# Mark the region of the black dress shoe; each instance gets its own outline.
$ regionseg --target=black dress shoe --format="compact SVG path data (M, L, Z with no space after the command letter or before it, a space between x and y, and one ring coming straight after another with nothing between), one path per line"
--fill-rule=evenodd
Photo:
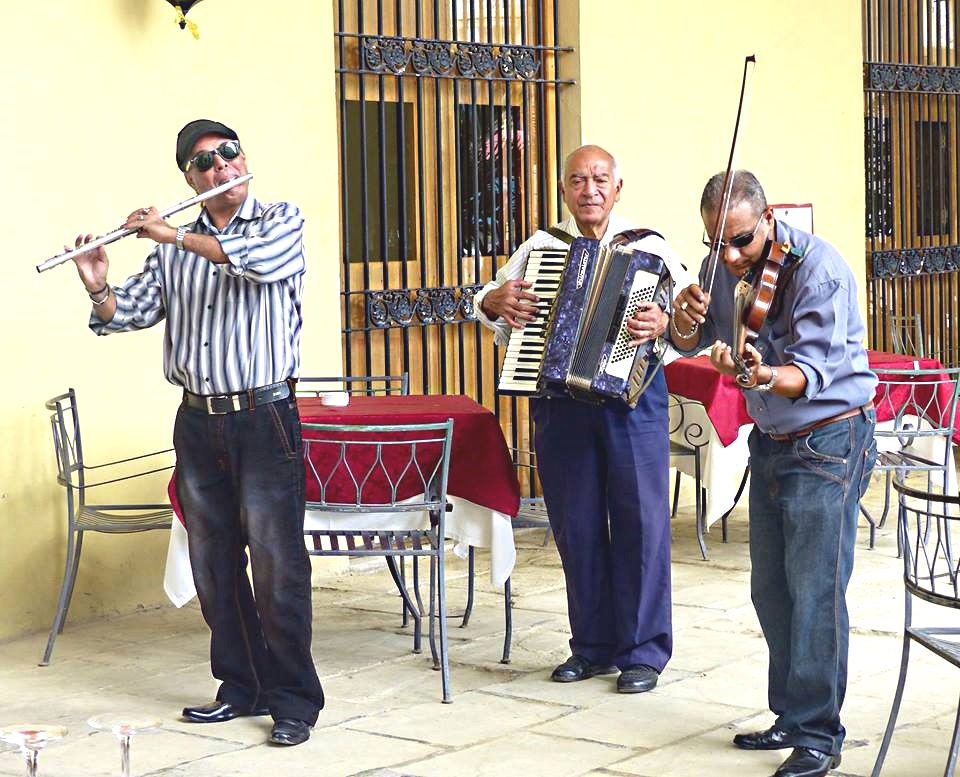
M658 681L659 673L652 667L645 665L635 665L624 668L617 680L617 690L621 693L640 693L649 691L656 687Z
M583 656L573 655L564 662L556 667L551 674L551 680L558 682L573 682L588 679L597 675L614 674L617 670L616 666L600 664L593 664Z
M249 709L236 706L228 702L220 700L216 700L207 704L183 708L181 717L193 722L205 723L224 722L242 716L261 716L269 714L269 708L264 705Z
M733 741L734 745L744 750L772 750L788 748L794 746L793 736L774 725L765 730L761 731L734 735Z
M824 777L830 770L839 766L841 759L840 755L833 755L804 747L796 747L791 754L776 771L772 777Z
M299 720L286 718L280 718L275 721L270 736L270 742L275 744L289 746L301 744L309 739L310 735L310 727L308 723Z

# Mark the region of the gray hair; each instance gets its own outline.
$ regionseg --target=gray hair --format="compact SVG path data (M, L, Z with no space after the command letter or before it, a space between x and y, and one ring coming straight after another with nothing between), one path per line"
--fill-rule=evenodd
M585 144L573 150L565 157L562 169L561 180L565 180L571 160L576 154L586 149L599 151L605 154L610 158L611 164L611 172L615 181L619 180L618 163L614 156L607 150L599 146L591 144Z
M746 203L750 205L756 216L761 214L767 209L767 203L764 191L754 174L746 170L738 170L733 173L733 179L730 192L729 207L734 208ZM700 208L701 212L714 212L718 209L723 198L723 191L725 172L720 172L711 177L705 186L701 197Z

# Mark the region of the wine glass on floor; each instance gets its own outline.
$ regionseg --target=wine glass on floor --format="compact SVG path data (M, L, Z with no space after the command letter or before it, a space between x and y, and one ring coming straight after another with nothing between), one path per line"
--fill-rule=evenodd
M0 728L0 740L20 748L25 760L27 769L27 777L37 777L39 752L48 744L64 737L67 733L67 728L59 725L35 724L17 724Z
M135 734L155 730L161 726L161 721L151 717L138 714L124 713L104 713L90 718L87 722L90 727L96 730L112 732L120 742L121 752L121 777L130 777L131 773L130 760L131 740Z

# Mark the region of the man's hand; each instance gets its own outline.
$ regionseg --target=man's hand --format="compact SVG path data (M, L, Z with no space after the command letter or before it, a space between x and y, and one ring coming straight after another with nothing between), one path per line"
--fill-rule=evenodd
M663 334L669 321L669 317L658 304L651 302L645 302L640 304L634 314L626 321L626 327L631 340L627 343L628 347L635 347L657 338Z
M509 281L486 294L482 301L482 311L491 321L502 317L512 328L521 329L528 323L536 320L539 312L537 307L529 303L537 303L540 299L535 295L526 291L532 284L519 279Z
M674 302L674 321L681 333L691 332L705 322L711 296L694 283L679 292Z
M734 362L731 346L717 339L711 348L710 353L710 357L711 363L717 371L724 375L733 376L739 373Z
M124 224L124 228L136 230L138 238L146 238L151 239L158 243L174 243L176 238L176 230L161 218L156 208L151 206L138 209L129 214Z
M731 346L718 340L714 344L711 349L710 356L711 362L716 369L723 374L733 376L742 376L743 385L752 387L757 384L759 377L758 373L763 361L763 357L755 347L748 343L745 344L744 363L744 373L735 364ZM746 362L753 366L746 367Z
M109 263L105 249L101 246L96 249L74 257L73 261L77 267L78 273L88 293L98 291L107 285L106 281ZM75 240L75 248L79 248L95 239L91 233L86 235L78 235ZM64 244L64 251L72 250Z

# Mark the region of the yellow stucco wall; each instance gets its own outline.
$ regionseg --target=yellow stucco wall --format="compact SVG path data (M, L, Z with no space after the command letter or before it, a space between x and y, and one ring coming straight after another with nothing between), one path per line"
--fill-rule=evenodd
M100 233L113 229L131 209L146 204L168 206L190 195L173 161L174 134L185 121L200 116L219 118L240 132L258 198L295 200L307 215L308 272L302 360L305 373L334 373L340 366L338 181L332 4L323 2L238 0L204 2L189 13L202 32L199 42L174 24L172 8L161 0L113 0L101 3L49 0L5 7L6 41L0 56L5 76L0 144L4 154L5 261L0 266L2 312L0 422L0 639L48 627L53 616L65 552L61 492L52 482L54 470L43 400L72 386L79 390L87 457L96 462L169 446L178 393L162 376L161 330L97 339L86 328L89 306L70 264L38 276L33 267L82 230ZM564 146L595 142L616 153L626 183L619 211L663 232L692 268L701 258L698 200L705 179L725 165L744 55L755 52L758 59L751 106L741 141L739 164L758 173L772 201L813 202L817 233L834 242L862 278L864 257L860 3L811 0L664 3L659 0L561 0L561 41L577 50L562 57L562 75L579 81L562 92ZM71 614L73 620L160 603L166 533L88 538ZM131 237L110 247L112 281L138 270L149 247ZM162 478L132 495L152 500L162 494Z
M3 154L4 261L0 265L3 376L0 408L0 639L50 626L62 572L65 534L61 491L53 484L54 466L44 400L73 386L78 392L87 458L102 461L170 446L178 391L162 378L162 329L95 339L86 326L90 307L71 263L39 275L33 268L81 231L99 234L114 229L135 206L167 207L191 195L174 162L175 133L188 120L202 116L216 117L239 131L254 178L251 189L261 200L289 199L305 211L308 270L304 303L303 371L333 375L340 369L338 171L331 3L296 0L235 0L200 3L189 15L202 33L198 41L175 24L173 8L160 0L110 0L106 2L47 1L5 4L3 24L6 34L0 57L4 79L0 148ZM70 617L76 619L164 602L160 585L167 533L155 532L146 535L88 536ZM131 237L109 247L112 282L139 270L150 245ZM130 495L149 501L163 496L163 479ZM171 217L175 224L195 217L196 209Z
M561 40L579 50L570 59L578 58L581 141L602 145L616 155L625 182L619 212L663 233L692 270L698 268L703 254L698 206L703 186L710 175L725 168L735 120L744 57L754 53L757 58L750 104L738 146L737 167L751 169L761 181L771 202L812 202L816 233L837 246L857 276L864 301L864 206L862 56L860 3L829 0L787 0L783 2L690 0L681 4L650 0L606 0L602 5L579 0L562 0L563 19L579 18L579 27L563 25Z

